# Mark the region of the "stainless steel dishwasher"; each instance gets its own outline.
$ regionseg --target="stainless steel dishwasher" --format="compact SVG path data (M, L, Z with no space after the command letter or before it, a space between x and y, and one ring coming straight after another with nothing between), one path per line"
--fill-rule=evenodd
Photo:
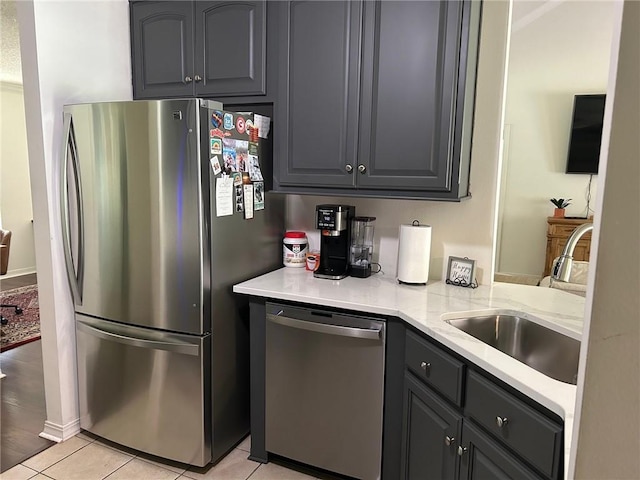
M381 465L385 348L385 324L383 320L326 311L319 309L295 307L267 302L266 345L266 405L265 444L267 452L276 454L330 471L365 480L380 479Z

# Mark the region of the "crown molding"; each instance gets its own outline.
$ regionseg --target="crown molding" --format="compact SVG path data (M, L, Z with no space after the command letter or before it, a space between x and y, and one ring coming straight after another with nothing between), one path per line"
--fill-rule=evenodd
M15 82L3 80L0 80L0 88L3 90L23 93L24 91L24 87L22 83Z

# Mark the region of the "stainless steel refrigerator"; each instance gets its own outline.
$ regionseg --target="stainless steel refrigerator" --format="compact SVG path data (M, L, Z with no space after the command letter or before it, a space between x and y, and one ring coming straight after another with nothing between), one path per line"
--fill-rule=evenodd
M281 266L281 243L284 219L282 196L267 194L250 219L235 209L231 215L216 204L230 201L216 190L222 177L214 150L214 135L227 135L216 122L234 114L224 112L220 103L196 99L182 99L70 105L64 108L64 136L61 163L61 211L65 257L75 308L80 418L80 427L113 442L158 456L198 466L217 460L249 432L248 306L245 299L233 296L231 285ZM240 123L226 125L237 136L236 124L245 130L246 115ZM263 170L269 161L262 147L260 160ZM266 140L252 138L255 147Z

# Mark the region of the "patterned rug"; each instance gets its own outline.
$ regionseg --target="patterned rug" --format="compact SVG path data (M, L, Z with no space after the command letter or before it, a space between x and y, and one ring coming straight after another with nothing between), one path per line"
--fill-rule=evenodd
M2 308L1 313L8 321L8 325L2 325L0 329L0 351L5 351L36 340L40 338L40 326L39 315L38 294L37 285L27 286L0 292L0 303L17 305L24 311L20 314L16 314L14 308Z

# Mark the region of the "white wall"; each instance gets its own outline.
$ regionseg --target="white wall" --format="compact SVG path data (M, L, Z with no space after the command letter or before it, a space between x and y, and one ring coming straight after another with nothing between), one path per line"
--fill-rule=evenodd
M570 478L617 479L640 479L640 317L640 205L640 143L637 136L640 130L640 2L625 1L619 53L612 75L617 77L612 97L614 108L605 115L612 115L610 143L603 147L603 159L606 163L606 176L600 202L601 219L596 217L594 235L599 233L594 246L598 271L591 270L587 300L588 336L582 344L589 343L585 352L581 352L581 367L577 403L579 414L576 418L577 434L574 438L575 461L571 462ZM591 309L588 301L592 298Z
M60 230L58 178L59 153L61 148L62 108L64 104L97 101L128 100L132 98L129 33L128 4L126 0L97 1L68 1L26 0L17 3L26 111L37 261L47 419L43 436L56 440L66 439L79 431L78 418L73 308L65 272Z
M566 212L567 216L586 216L586 196L589 175L565 173L566 161L574 94L601 93L606 92L615 1L529 2L514 2L514 21L512 33L505 121L508 133L508 142L505 152L504 190L501 194L501 234L497 271L502 272L542 275L546 253L546 218L553 215L554 206L550 203L549 198L572 198L573 202ZM596 194L596 181L594 177L590 209L594 209ZM518 16L518 9L525 9L529 14Z
M386 276L396 277L398 236L400 224L409 224L415 219L432 226L432 240L429 279L440 279L446 266L446 260L450 255L470 257L477 260L478 282L486 284L491 282L493 271L494 216L498 173L499 142L502 111L503 78L505 66L509 2L486 2L483 6L475 115L471 167L471 186L472 198L458 203L444 202L309 196L289 195L287 201L287 229L306 230L312 248L319 248L319 231L315 229L315 205L322 203L344 203L356 206L356 214L376 217L374 241L374 260L380 263Z
M36 272L34 239L32 219L33 219L30 185L23 89L21 84L0 82L0 227L12 232L8 269L5 278Z

